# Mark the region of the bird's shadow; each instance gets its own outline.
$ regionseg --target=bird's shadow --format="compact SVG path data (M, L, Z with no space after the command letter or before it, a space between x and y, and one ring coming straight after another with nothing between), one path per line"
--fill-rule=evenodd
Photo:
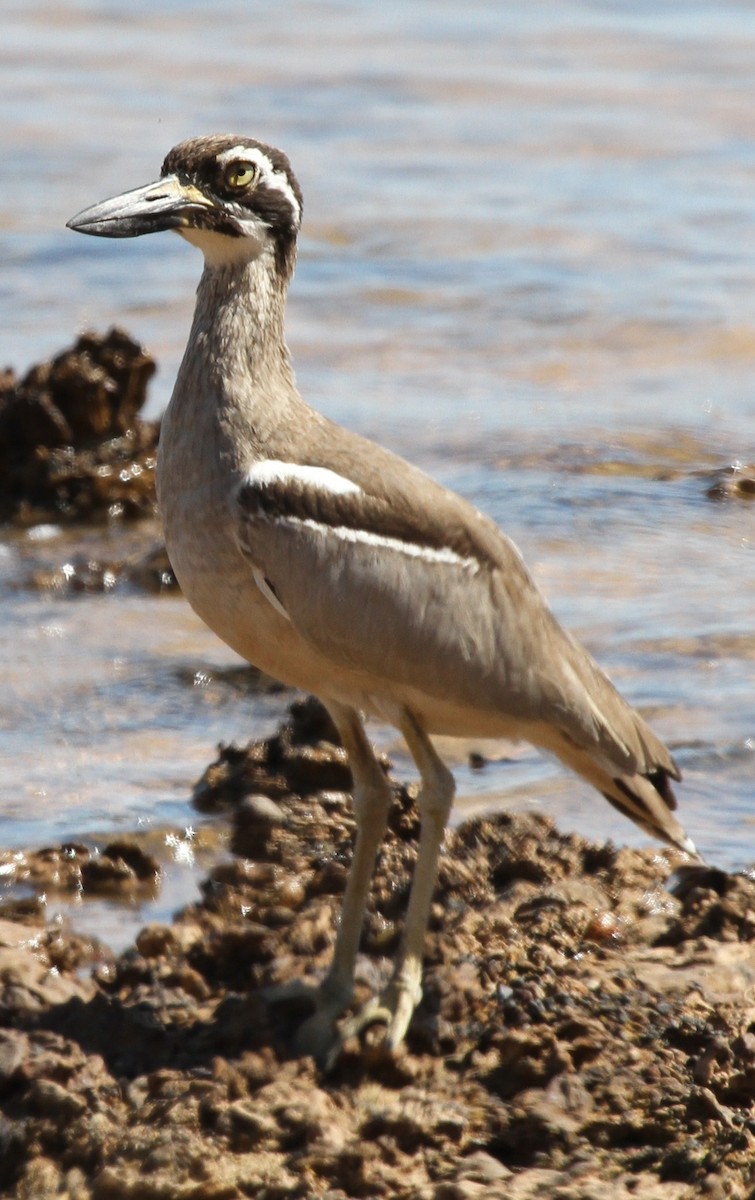
M159 1004L146 999L123 999L98 989L90 999L74 997L41 1013L25 1024L27 1032L46 1031L76 1043L87 1054L100 1056L114 1078L129 1080L167 1068L191 1072L210 1067L217 1057L236 1059L245 1053L272 1049L280 1059L290 1057L289 1046L291 1020L280 1016L258 992L226 994L210 1016L178 1021L166 1017Z

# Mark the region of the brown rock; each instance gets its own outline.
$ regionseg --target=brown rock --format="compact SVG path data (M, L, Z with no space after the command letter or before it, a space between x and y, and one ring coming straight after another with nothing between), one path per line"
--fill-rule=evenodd
M44 519L63 521L142 516L154 513L154 469L158 424L142 422L138 416L146 397L146 386L156 367L150 356L124 332L114 329L104 336L85 334L70 348L46 363L34 367L19 381L6 371L0 393L0 520L15 520L24 525Z
M706 492L707 497L713 500L742 500L746 501L755 499L755 464L745 465L737 464L733 466L728 466L717 472L714 482L710 484Z

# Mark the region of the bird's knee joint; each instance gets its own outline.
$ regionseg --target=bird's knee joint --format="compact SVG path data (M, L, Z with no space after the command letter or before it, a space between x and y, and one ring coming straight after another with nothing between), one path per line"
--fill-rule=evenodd
M386 820L391 800L391 790L385 778L366 787L361 787L354 790L352 801L353 809L358 822L373 821L379 823Z
M421 816L424 820L428 818L438 820L445 824L451 809L455 793L455 785L453 777L449 771L443 767L443 772L439 771L431 787L426 786L422 788L417 800Z

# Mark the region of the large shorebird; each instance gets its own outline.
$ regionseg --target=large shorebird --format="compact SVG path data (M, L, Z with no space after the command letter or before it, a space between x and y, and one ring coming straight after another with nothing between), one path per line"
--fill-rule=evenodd
M454 780L431 743L430 734L525 739L558 758L646 831L692 854L695 849L672 813L678 768L664 745L619 694L588 653L557 623L510 540L473 506L392 453L332 423L306 404L297 389L284 336L284 312L302 214L302 192L283 152L246 137L219 135L186 140L168 153L159 180L89 208L68 222L75 231L121 238L174 229L204 253L204 266L189 340L161 429L157 490L170 560L190 606L228 645L268 674L319 696L328 708L348 754L353 775L357 836L332 965L314 996L315 1010L299 1030L298 1045L327 1061L339 1044L335 1021L349 1004L365 905L390 802L390 788L366 736L361 713L374 714L399 728L419 769L421 832L404 933L390 982L340 1033L351 1032L374 1020L385 1021L388 1046L401 1042L421 994L422 949L442 838L454 794Z

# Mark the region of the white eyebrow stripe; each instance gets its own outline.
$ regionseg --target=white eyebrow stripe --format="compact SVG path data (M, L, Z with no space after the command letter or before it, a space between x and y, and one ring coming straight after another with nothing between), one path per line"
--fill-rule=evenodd
M269 159L259 148L243 144L238 144L225 150L218 154L217 159L222 165L237 158L252 158L258 165L262 165L262 159L272 171L272 165Z
M270 459L255 463L246 474L241 487L263 488L276 483L295 483L335 495L362 494L362 489L351 480L327 468L289 463L281 460Z
M240 144L224 151L217 156L217 161L223 165L236 159L242 159L253 162L259 167L267 185L276 188L287 198L295 215L298 226L301 218L301 211L299 203L285 173L276 169L268 156L257 147Z

